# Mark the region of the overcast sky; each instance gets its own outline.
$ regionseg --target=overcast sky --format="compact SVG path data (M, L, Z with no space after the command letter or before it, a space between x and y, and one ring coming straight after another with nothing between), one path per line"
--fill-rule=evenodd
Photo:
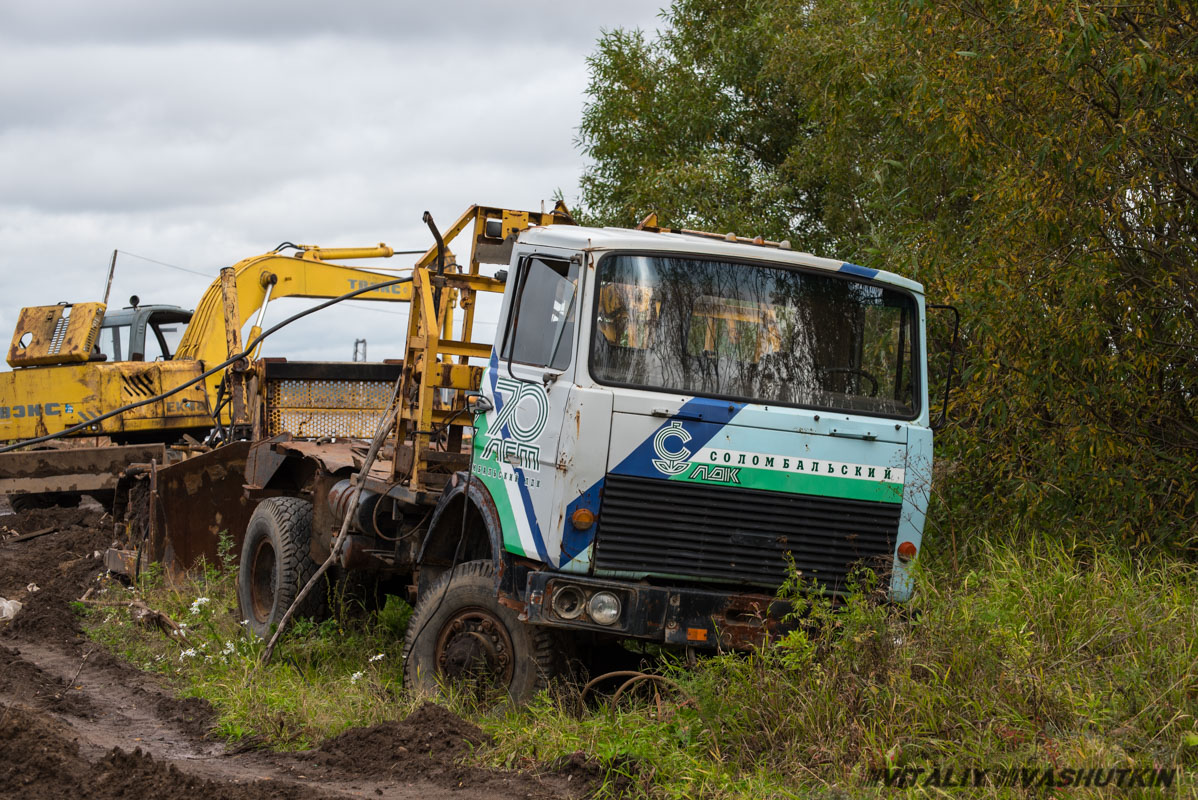
M109 307L124 306L129 296L191 308L220 268L288 241L338 247L386 242L399 250L427 247L431 239L419 219L426 208L446 226L472 202L538 210L559 189L573 201L584 164L575 142L587 78L585 61L602 29L639 28L651 33L660 25L657 0L607 0L601 3L372 0L368 2L207 0L198 4L153 0L4 0L0 10L0 330L9 337L20 306L100 300L111 251L121 249ZM279 335L264 354L348 361L356 338L367 338L371 360L400 356L404 319L393 305L359 304L353 309L330 308ZM276 321L303 307L303 301L280 301L267 318ZM131 254L191 270L171 269Z

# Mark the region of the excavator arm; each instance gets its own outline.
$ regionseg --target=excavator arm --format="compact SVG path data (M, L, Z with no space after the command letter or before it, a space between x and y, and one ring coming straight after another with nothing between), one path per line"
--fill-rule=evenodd
M394 276L329 262L329 259L388 258L395 254L391 247L381 244L375 247L326 249L310 246L300 246L296 256L273 252L245 259L222 271L222 276L209 287L200 300L176 351L174 359L199 361L205 369L224 360L241 349L241 331L256 313L257 319L249 338L257 336L266 306L270 300L283 297L332 299L351 291L390 280ZM411 288L406 283L364 293L355 299L389 302L411 302ZM211 401L221 378L219 373L208 379L207 390Z
M245 259L231 267L235 284L236 319L238 331L263 307L269 297L332 298L367 285L390 280L393 276L328 262L324 259L385 258L394 255L389 246L324 250L306 246L297 257L273 252ZM227 359L226 314L221 280L217 279L206 291L200 300L176 351L175 359L194 359L211 364ZM410 286L398 285L362 294L356 299L394 302L410 302Z

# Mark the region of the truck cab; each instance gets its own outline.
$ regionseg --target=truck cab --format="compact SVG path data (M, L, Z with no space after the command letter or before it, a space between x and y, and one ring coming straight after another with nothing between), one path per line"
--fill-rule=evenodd
M771 596L783 582L791 562L803 579L834 595L845 591L853 568L862 564L887 578L891 598L904 601L911 591L905 565L919 548L930 483L931 451L924 332L924 297L920 285L894 274L785 249L668 232L553 226L528 230L514 247L497 340L481 386L493 409L479 418L471 468L499 510L505 552L546 566L530 576L528 618L541 624L606 630L676 644L731 644L752 632L739 630L749 609L729 598L747 592ZM602 609L589 610L600 592Z

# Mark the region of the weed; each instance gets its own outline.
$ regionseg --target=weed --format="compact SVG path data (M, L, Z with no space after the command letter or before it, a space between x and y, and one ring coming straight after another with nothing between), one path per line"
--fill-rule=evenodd
M802 624L769 647L703 659L693 669L674 659L660 662L678 690L663 690L662 700L628 698L618 705L583 706L579 685L560 684L522 708L481 704L467 692L450 692L440 702L476 720L496 741L474 757L496 766L528 766L584 759L597 777L600 796L751 798L872 793L871 770L941 764L994 767L1150 764L1193 769L1198 763L1198 730L1194 717L1198 688L1198 571L1190 564L1088 548L1082 557L1069 539L1004 541L997 537L960 549L960 569L936 562L915 571L916 591L911 603L899 608L881 600L876 579L866 571L835 608L828 597L801 592L797 579L784 588ZM297 620L267 668L257 663L263 644L247 635L237 615L234 572L226 561L179 586L167 586L155 569L144 570L139 584L149 603L187 627L190 648L132 625L124 614L90 609L90 634L134 663L173 677L184 693L209 700L219 711L218 735L288 749L307 747L346 728L403 717L419 703L402 690L401 640L412 609L394 597L373 614L354 614L350 599L327 621ZM919 795L923 789L887 789L887 795ZM982 789L981 796L1004 796L1001 789Z

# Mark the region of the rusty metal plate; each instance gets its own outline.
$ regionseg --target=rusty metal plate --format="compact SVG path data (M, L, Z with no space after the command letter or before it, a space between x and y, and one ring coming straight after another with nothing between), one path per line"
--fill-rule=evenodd
M160 463L165 459L165 447L161 444L151 444L92 448L69 448L46 450L20 451L0 454L0 493L27 492L37 493L46 492L92 491L115 488L119 476L131 465L156 460Z
M103 303L79 303L81 304L31 307L21 310L7 360L10 366L19 367L84 362L91 360L105 310Z
M253 509L244 491L246 459L251 445L247 442L235 442L210 452L199 455L158 471L156 515L150 553L151 559L163 561L171 571L185 571L197 565L202 559L211 565L217 563L219 534L226 530L232 538L234 547L233 556L238 557L248 521Z

